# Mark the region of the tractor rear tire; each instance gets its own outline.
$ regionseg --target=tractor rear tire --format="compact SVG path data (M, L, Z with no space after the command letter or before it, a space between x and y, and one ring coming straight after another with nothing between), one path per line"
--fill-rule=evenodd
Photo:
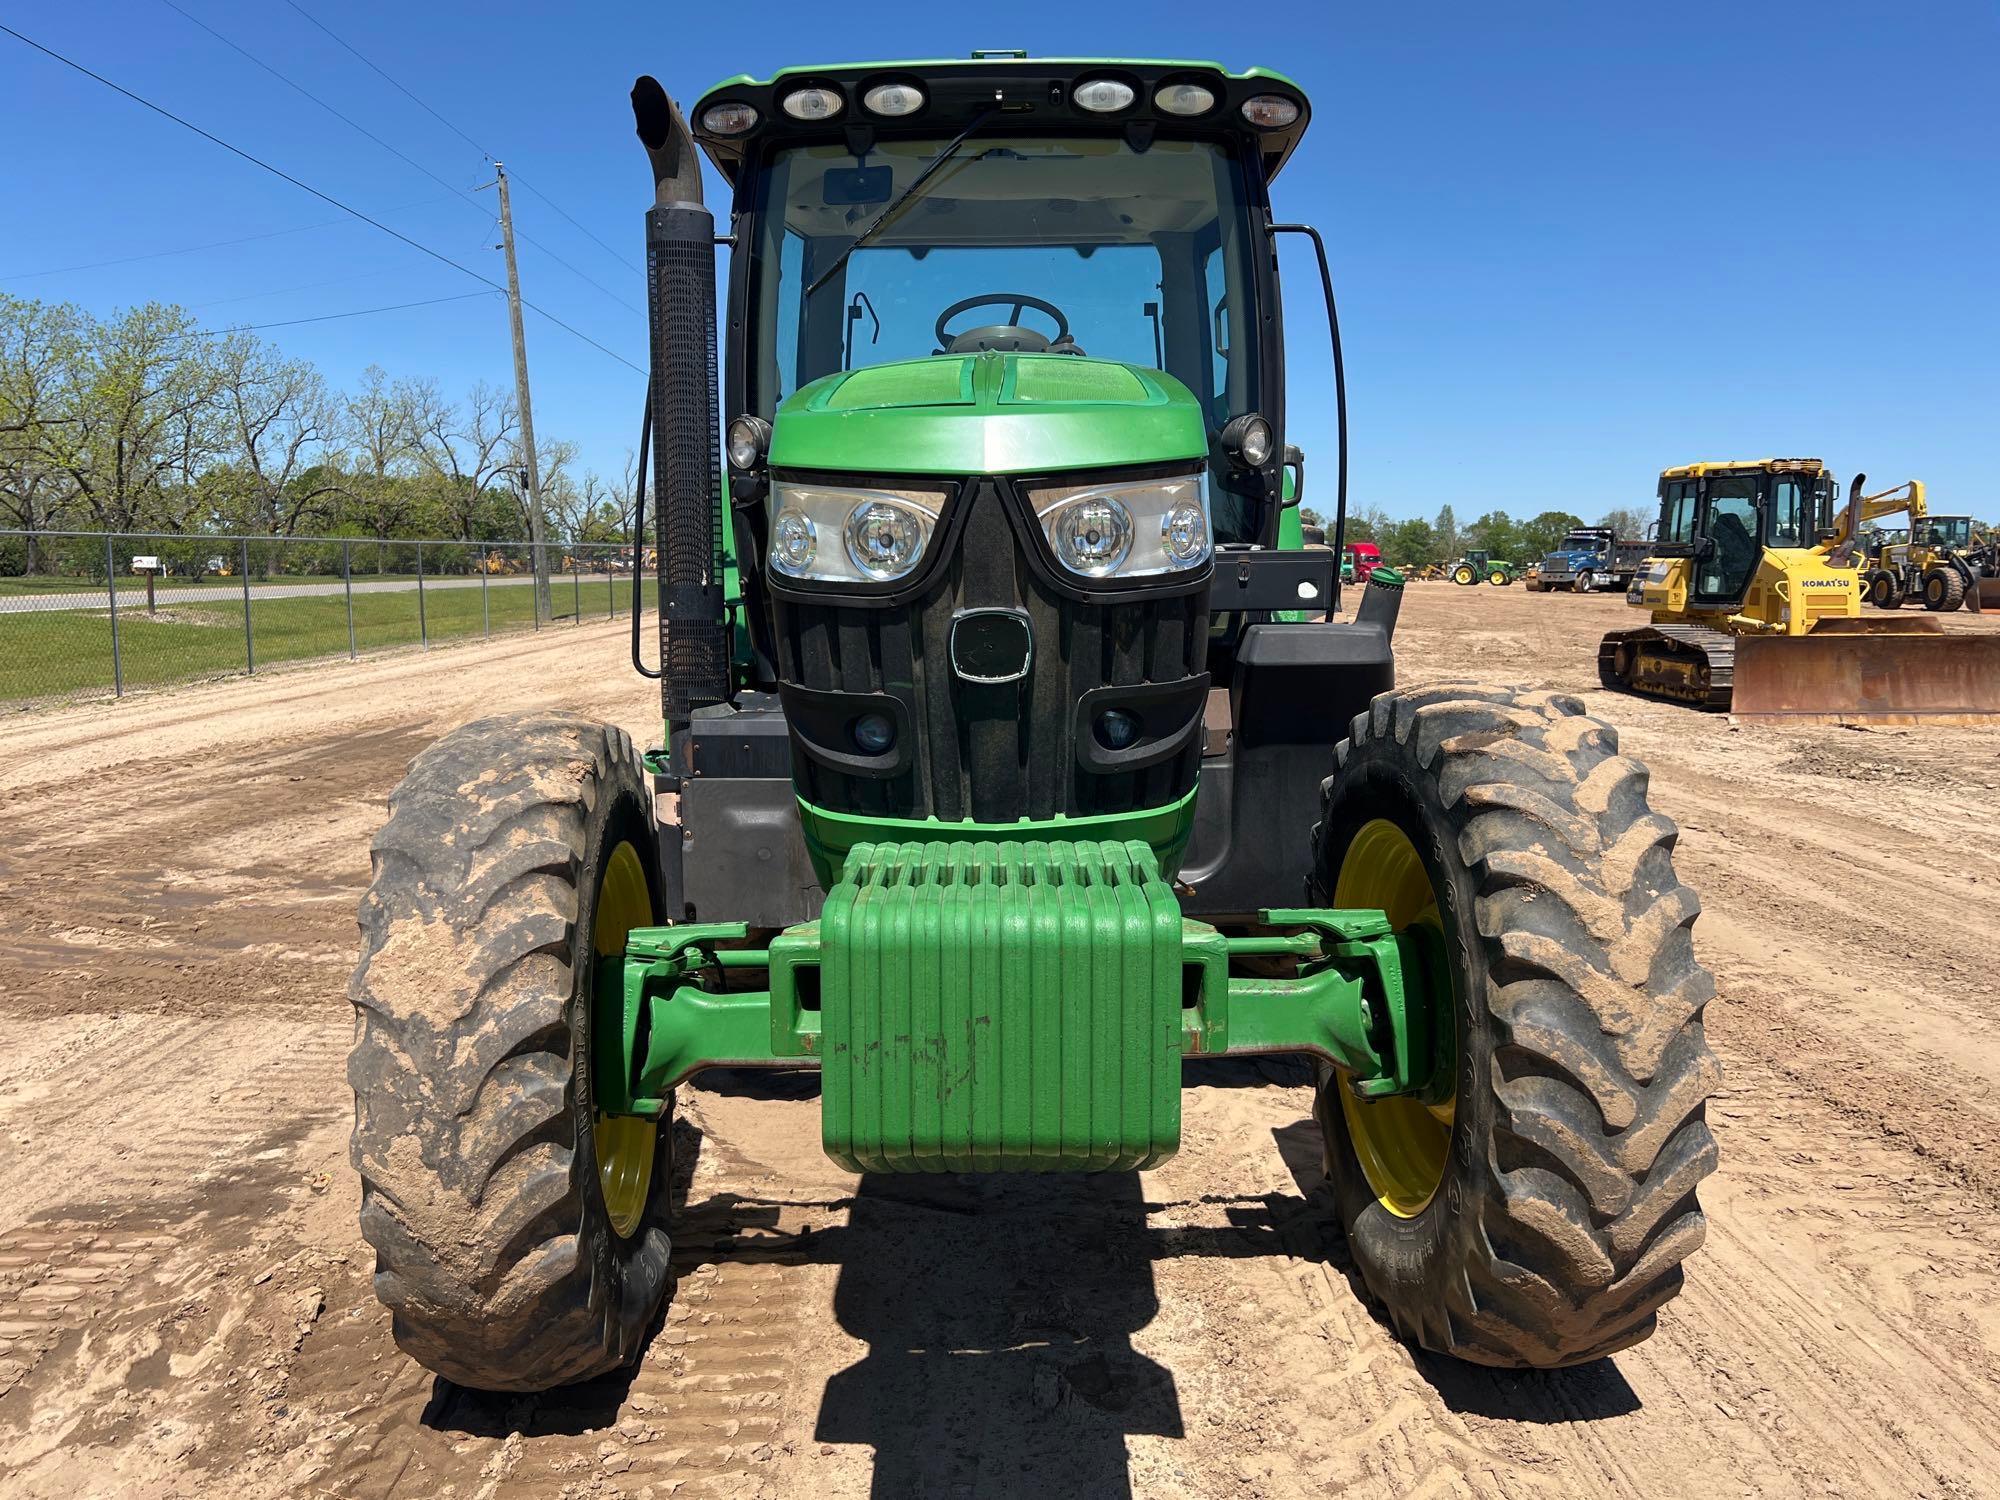
M362 1179L361 1229L376 1253L374 1285L404 1353L460 1386L489 1391L537 1391L597 1376L637 1355L669 1282L668 1206L673 1173L671 1111L654 1127L597 1116L590 1072L593 979L600 951L622 951L624 931L656 921L660 884L655 826L641 764L623 731L579 716L536 714L490 718L461 727L420 754L390 801L390 817L372 845L373 881L359 909L364 948L349 989L358 1024L348 1071L357 1101L350 1156Z
M1454 570L1451 576L1454 583L1463 586L1477 585L1479 575L1469 566L1461 566Z
M1930 570L1924 575L1922 592L1924 607L1932 612L1949 612L1958 610L1964 602L1966 589L1964 581L1954 568L1938 567Z
M1374 870L1400 859L1406 875L1385 888L1392 898L1414 878L1425 915L1389 913L1400 926L1427 920L1443 932L1455 1009L1455 1094L1445 1114L1409 1099L1358 1100L1341 1074L1323 1069L1317 1103L1332 1194L1357 1270L1399 1334L1432 1351L1496 1367L1557 1367L1590 1361L1648 1337L1706 1231L1695 1188L1717 1163L1703 1108L1721 1073L1704 1040L1702 1015L1714 982L1694 956L1690 928L1700 903L1671 867L1676 825L1648 808L1645 767L1618 754L1616 732L1567 696L1447 686L1378 696L1338 748L1315 838L1314 899L1329 905L1393 905ZM1384 1134L1385 1106L1415 1112L1408 1153Z

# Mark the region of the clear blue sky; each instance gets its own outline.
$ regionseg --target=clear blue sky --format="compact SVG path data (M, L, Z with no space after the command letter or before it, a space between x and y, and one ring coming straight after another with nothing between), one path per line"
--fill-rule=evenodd
M685 101L725 75L820 60L961 54L976 46L1205 58L1290 72L1316 101L1313 129L1276 189L1280 213L1320 224L1334 253L1350 366L1355 499L1400 514L1575 509L1649 503L1656 469L1701 457L1813 454L1886 482L1921 476L1940 507L2000 514L1992 454L2000 420L2000 7L1989 0L1904 4L1795 3L1085 6L1026 0L974 20L940 4L584 5L300 1L636 265L649 182L626 99L633 75L651 71ZM456 294L473 282L356 222L92 270L37 271L320 224L338 216L324 205L0 35L0 288L106 311L148 298L183 302L213 324L276 321ZM75 0L9 8L7 23L497 280L502 268L482 213L294 93L158 0ZM307 86L458 188L488 181L480 155L278 0L176 0L184 9ZM493 298L267 332L345 385L372 361L395 375L437 375L449 390L511 379L503 304ZM588 465L615 476L636 433L642 377L532 316L529 331L539 432L580 442ZM1330 377L1309 260L1287 248L1293 439L1331 459ZM527 295L634 363L644 363L643 320L533 247L522 247ZM644 303L639 276L527 193L518 194L519 227L628 303Z

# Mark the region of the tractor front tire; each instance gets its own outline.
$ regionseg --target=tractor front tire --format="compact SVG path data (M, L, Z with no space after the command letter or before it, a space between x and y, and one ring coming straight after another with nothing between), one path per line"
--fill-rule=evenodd
M1706 1231L1695 1188L1717 1165L1703 1106L1721 1076L1701 1022L1714 982L1695 958L1690 929L1699 903L1671 867L1676 826L1647 806L1647 770L1618 753L1616 733L1568 696L1449 686L1380 695L1338 749L1315 839L1315 899L1332 906L1382 908L1399 928L1422 922L1440 929L1450 972L1454 1092L1447 1104L1357 1098L1342 1074L1324 1069L1316 1102L1332 1194L1357 1270L1399 1334L1432 1351L1495 1367L1557 1367L1593 1360L1648 1337Z
M1495 569L1488 576L1488 581L1491 586L1510 586L1514 580L1512 575L1503 570Z
M1898 609L1904 604L1906 597L1895 576L1886 570L1879 570L1870 576L1867 585L1867 596L1871 604L1881 609Z
M1938 567L1930 570L1924 575L1922 592L1925 609L1935 612L1949 612L1958 610L1964 602L1967 590L1964 581L1955 569L1948 567Z
M361 1229L376 1254L374 1285L404 1353L451 1382L486 1391L538 1391L600 1375L635 1358L668 1285L672 1113L655 1123L598 1116L590 1071L593 980L600 956L622 952L626 930L655 923L660 885L655 827L640 761L623 731L579 716L537 714L490 718L459 728L420 754L390 801L390 817L372 845L373 880L360 908L363 951L349 989L358 1022L348 1070L357 1105L350 1154L362 1180Z

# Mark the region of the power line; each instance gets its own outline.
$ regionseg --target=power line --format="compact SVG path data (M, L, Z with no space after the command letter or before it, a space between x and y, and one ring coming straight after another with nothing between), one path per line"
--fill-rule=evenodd
M463 196L466 192L461 186L447 181L350 117L183 8L173 0L161 0L162 4L321 108L409 166L451 192Z
M419 97L293 0L286 0L290 7L385 80L480 153L488 161L494 160L493 154L426 103Z
M504 289L495 281L395 229L223 139L0 22L0 31L231 153L429 257L497 291ZM522 303L549 322L641 375L646 370L524 298Z
M133 263L153 259L200 252L346 224L347 219L336 219L190 246L168 249L27 273L0 273L0 281L11 282ZM396 206L383 212L394 213L440 200L432 197Z
M295 0L286 0L290 7L477 151L489 162L497 160L495 155L306 10ZM529 191L585 236L636 274L644 274L636 264L583 225L552 199L531 184L516 171L512 180Z
M575 219L559 205L535 187L516 171L512 179L516 184L525 188L588 238L636 274L644 274L635 263L609 245Z
M448 181L218 30L187 11L174 0L160 0L167 7L404 163L468 202L490 219L484 205L463 188ZM630 311L640 313L641 309L605 286L526 234L517 232L519 236L577 277Z
M289 294L301 291L319 289L329 286L350 284L355 281L384 275L382 270L372 270L313 282L235 295L230 297L186 304L190 312L244 301Z
M250 325L238 325L222 329L203 331L202 336L215 337L241 332L295 326L430 306L489 296L491 292L477 291L455 295L317 316Z

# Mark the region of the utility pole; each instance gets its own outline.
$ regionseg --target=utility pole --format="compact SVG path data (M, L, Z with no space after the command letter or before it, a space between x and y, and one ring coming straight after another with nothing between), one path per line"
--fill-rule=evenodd
M546 555L539 470L534 434L521 301L511 211L509 185L503 164L494 162L499 199L499 219L505 260L519 421L528 496L528 513L537 619L551 617L552 605Z

